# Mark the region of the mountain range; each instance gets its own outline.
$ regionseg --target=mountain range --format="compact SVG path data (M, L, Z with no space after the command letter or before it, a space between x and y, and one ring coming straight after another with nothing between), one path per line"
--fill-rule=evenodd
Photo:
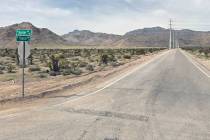
M77 46L82 47L88 46L101 47L168 47L169 37L169 30L164 28L158 27L139 29L132 31L128 32L124 35L120 35L101 33L97 33L86 30L81 31L77 30L73 31L61 36L53 32L46 28L39 28L35 26L28 22L22 22L24 23L16 24L4 27L0 27L0 48L16 48L17 45L15 37L16 33L16 29L33 29L33 34L31 44L32 48L57 48ZM180 46L199 46L205 47L210 46L210 32L199 31L195 31L184 29L186 30L177 30L176 33L177 39L179 40Z

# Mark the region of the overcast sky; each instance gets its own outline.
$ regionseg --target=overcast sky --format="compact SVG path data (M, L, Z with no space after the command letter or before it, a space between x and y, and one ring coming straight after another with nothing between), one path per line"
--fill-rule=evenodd
M5 26L26 21L30 22L36 26L41 27L45 27L50 29L58 34L63 34L67 33L76 29L81 30L89 30L97 32L113 33L118 34L123 34L128 31L140 28L158 26L168 28L169 20L171 17L174 21L175 27L179 29L182 28L187 28L197 30L210 30L210 7L210 0L1 0L0 9L0 26Z

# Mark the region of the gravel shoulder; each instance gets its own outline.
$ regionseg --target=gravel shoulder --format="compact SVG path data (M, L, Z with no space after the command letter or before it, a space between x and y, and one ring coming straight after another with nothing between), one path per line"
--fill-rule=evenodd
M203 66L203 68L204 66L206 70L210 71L210 59L205 57L202 57L192 53L187 52L190 56L192 58L197 62Z

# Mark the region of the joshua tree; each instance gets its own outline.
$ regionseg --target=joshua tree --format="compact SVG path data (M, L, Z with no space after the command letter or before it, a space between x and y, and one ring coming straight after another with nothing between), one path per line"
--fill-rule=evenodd
M103 54L102 56L101 54L101 61L103 64L107 64L108 62L108 55L107 54Z
M31 53L30 56L28 58L29 64L32 65L33 65L33 55Z
M50 57L51 63L51 64L50 68L55 72L59 72L60 68L59 70L59 57L55 55L53 55Z

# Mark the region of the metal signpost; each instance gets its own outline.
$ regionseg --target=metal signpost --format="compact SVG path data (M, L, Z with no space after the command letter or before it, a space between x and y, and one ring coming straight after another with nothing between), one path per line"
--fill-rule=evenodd
M26 63L26 58L30 55L30 49L26 49L26 43L30 41L31 39L32 34L32 30L20 29L21 30L16 30L16 41L21 43L21 41L23 45L21 49L20 45L18 48L18 53L20 57L19 57L22 63L21 62L22 66L22 95L24 99L25 94L25 90L24 92L25 86L25 81L24 70ZM25 51L28 50L29 50L29 51Z

